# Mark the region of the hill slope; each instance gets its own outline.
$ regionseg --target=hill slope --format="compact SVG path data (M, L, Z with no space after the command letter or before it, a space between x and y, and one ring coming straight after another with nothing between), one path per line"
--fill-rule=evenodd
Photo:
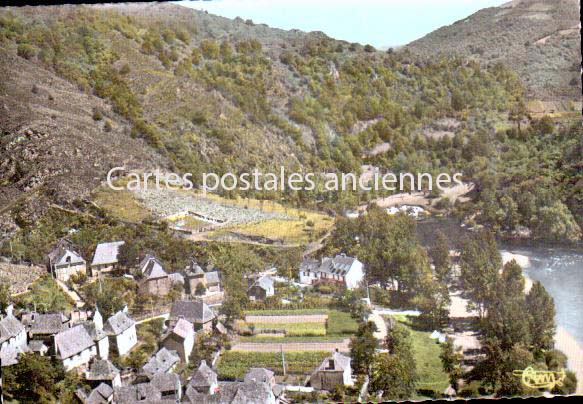
M413 52L428 55L453 52L488 62L502 62L515 70L524 81L531 97L545 101L566 100L581 100L580 64L581 58L579 20L579 2L575 0L515 0L500 6L481 10L474 14L449 26L445 26L405 46Z

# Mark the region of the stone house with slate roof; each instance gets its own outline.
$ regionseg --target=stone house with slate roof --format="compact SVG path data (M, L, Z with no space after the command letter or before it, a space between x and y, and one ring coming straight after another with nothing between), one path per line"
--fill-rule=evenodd
M62 362L65 369L70 370L82 366L86 366L92 358L96 357L98 353L96 344L83 325L79 324L55 335L55 341L56 357Z
M86 261L74 250L63 245L59 245L52 251L48 255L48 265L50 270L58 280L66 283L73 274L86 274L87 270Z
M364 277L363 264L356 258L350 257L340 253L333 258L326 257L319 261L312 259L307 259L302 262L299 269L300 283L309 285L317 283L331 283L341 285L348 289L354 289L360 285Z
M193 348L195 338L194 325L188 321L182 318L180 318L176 323L173 328L169 328L167 333L162 339L161 345L171 351L176 351L180 357L181 361L185 363L189 363L189 358Z
M217 373L212 370L207 364L205 360L202 360L198 368L194 373L189 382L187 389L193 389L197 392L201 394L207 394L212 395L216 393L218 389L218 382Z
M347 386L353 385L351 364L351 358L344 355L338 352L334 352L331 356L325 359L310 377L310 384L314 389L332 391L339 384Z
M157 296L164 296L169 293L171 285L171 281L168 274L164 269L162 263L157 259L151 255L147 255L139 264L139 273L142 278L139 287L140 293L149 294Z
M54 337L58 333L69 329L69 319L61 313L44 313L42 314L33 312L22 315L22 320L28 331L28 336L31 341L39 341L48 347L48 353L52 355L55 352Z
M120 356L124 355L132 349L137 343L137 336L135 322L127 313L127 309L125 307L124 310L117 312L106 321L103 327L103 329L109 338L109 343L116 351Z
M126 404L143 402L144 403L162 403L162 400L161 394L151 383L147 382L126 386L118 387L114 389L114 394L113 399L114 403ZM176 400L167 400L168 403L176 403Z
M100 274L112 272L117 269L119 248L126 243L123 241L116 241L112 242L108 242L100 243L97 245L91 265L91 274L94 278Z
M142 369L145 375L149 378L153 377L156 374L161 372L165 373L173 371L180 360L180 359L176 351L170 351L163 347L154 355L150 358L148 362L144 365Z
M89 368L85 373L85 378L94 388L100 384L104 383L111 387L117 387L122 385L120 373L120 370L115 367L109 360L99 359L91 361Z
M274 372L265 368L250 368L246 374L244 378L244 382L251 382L251 381L267 383L272 387L275 385L275 376Z
M150 385L154 387L160 394L160 400L174 400L174 402L180 402L182 395L182 385L179 376L175 373L166 373L162 372L156 374L151 378Z
M27 335L25 326L13 315L13 306L9 305L6 309L6 315L0 318L0 349L5 349L9 347L18 351L26 350L27 346Z
M114 391L112 387L104 383L102 383L95 387L88 395L81 389L76 390L76 395L82 403L87 404L104 404L112 402L113 396Z
M254 282L252 283L247 292L249 299L253 301L261 301L268 297L273 296L275 292L274 283L273 278L267 275L263 275Z
M205 288L207 292L216 293L221 291L219 272L215 270L211 270L210 268L204 269L193 259L183 272L184 280L185 293L192 295L196 294L196 289L199 284L202 284Z
M210 331L212 330L212 323L216 316L209 306L201 300L194 301L175 301L172 305L169 317L168 323L170 327L173 327L180 318L184 319L193 324L195 331L201 330Z

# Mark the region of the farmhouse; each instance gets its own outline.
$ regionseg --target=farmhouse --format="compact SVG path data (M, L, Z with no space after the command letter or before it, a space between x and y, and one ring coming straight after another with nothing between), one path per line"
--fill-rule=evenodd
M349 257L344 254L340 254L332 258L326 257L319 261L311 259L304 260L301 265L299 270L300 278L300 283L308 285L319 283L332 283L341 285L349 289L353 289L359 286L364 277L363 264L357 258Z
M131 348L137 344L137 338L135 321L128 316L126 309L125 309L116 313L108 319L103 328L107 334L112 345L120 356L125 354L131 350Z
M169 330L165 337L163 337L162 346L171 351L176 351L184 363L188 363L194 344L195 333L193 324L181 317L176 323L173 328Z
M157 296L164 296L168 294L171 285L171 281L167 273L164 269L160 261L151 255L147 255L141 262L139 265L139 272L143 278L139 287L141 293L149 294Z
M62 245L60 245L48 254L48 262L49 268L56 278L57 279L63 282L67 282L72 275L81 274L86 274L86 261L75 251Z
M193 259L190 263L184 271L184 280L185 292L192 295L197 294L197 288L200 290L203 286L206 292L221 292L219 273L215 270L205 270Z
M69 328L69 320L63 313L46 313L42 314L33 312L34 313L28 313L22 316L23 323L27 326L30 340L41 341L49 347L54 348L54 341L53 336Z
M107 242L98 244L96 248L91 266L91 275L95 277L102 273L112 272L117 268L119 248L126 242L122 241L115 241L113 242Z
M252 301L261 301L268 297L273 296L275 292L273 279L270 276L266 275L257 279L249 288L247 294Z
M334 352L330 357L326 358L310 377L310 385L315 389L331 391L338 385L342 385L349 386L353 385L352 377L351 360L350 358L338 352Z
M93 386L97 386L104 383L111 387L121 386L121 382L120 371L108 360L94 360L90 365L89 370L85 372L85 379Z

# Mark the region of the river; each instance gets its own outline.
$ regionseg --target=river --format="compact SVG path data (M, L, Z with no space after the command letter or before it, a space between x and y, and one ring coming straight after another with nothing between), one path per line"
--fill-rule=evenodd
M504 250L529 258L525 260L521 260L524 268L525 275L534 281L540 281L554 300L556 309L556 320L557 326L562 327L572 335L579 345L583 347L583 250L579 249L549 248L539 247L503 247Z

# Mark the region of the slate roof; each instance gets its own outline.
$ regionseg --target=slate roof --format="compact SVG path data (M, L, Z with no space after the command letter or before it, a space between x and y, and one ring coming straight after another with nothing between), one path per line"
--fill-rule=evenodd
M172 283L178 283L184 285L184 277L181 273L177 272L173 273L168 274L168 277Z
M271 383L271 381L274 376L274 372L265 368L250 368L246 374L244 378L244 382L249 382L253 381L258 382Z
M100 359L98 360L94 360L90 365L89 370L85 374L86 379L91 381L108 380L113 380L121 372L108 360L104 360Z
M172 305L170 313L170 320L177 321L180 317L194 324L203 324L213 320L215 315L208 305L201 300L194 301L175 301Z
M68 319L60 313L53 313L39 314L33 313L32 318L30 323L30 327L29 331L33 334L56 334L68 328L66 324L64 324Z
M161 400L161 392L154 387L151 383L141 383L139 384L121 387L116 387L114 390L114 402L126 404L126 403L145 402L157 402Z
M30 351L35 352L42 353L46 353L48 350L48 346L46 346L42 340L32 340L28 342L28 347Z
M119 247L125 243L124 241L115 241L113 242L109 242L101 243L97 245L91 265L101 265L114 264L118 262L117 255L118 257Z
M164 269L162 263L157 259L151 255L147 255L140 264L140 270L145 279L149 279L160 278L168 276L168 275Z
M174 373L169 373L161 372L152 376L150 383L153 386L159 391L162 392L176 391L177 389L181 389L180 379L178 375Z
M267 383L253 382L219 382L218 392L212 395L198 393L195 388L189 385L182 401L193 404L249 404L264 403L269 402L269 398L273 392Z
M52 265L60 265L69 263L72 264L85 264L86 262L77 252L69 248L65 247L61 245L56 247L49 255L50 261ZM69 259L69 261L66 260Z
M55 337L55 343L57 348L58 354L61 359L66 359L91 347L95 344L92 337L88 333L83 325L78 325L74 327L58 333Z
M18 363L18 355L23 351L10 345L4 345L0 350L0 362L2 367L10 366Z
M100 383L96 388L92 390L85 400L85 404L104 404L109 403L109 398L113 395L113 391L112 387L104 383Z
M104 330L107 334L111 336L118 335L122 333L135 324L135 321L124 312L123 311L119 311L112 316L105 322L104 326Z
M184 339L185 339L190 335L194 334L194 329L193 324L188 321L184 319L180 318L176 323L173 328L171 332L179 336Z
M344 254L338 254L334 258L324 257L320 263L316 260L308 259L303 261L300 267L300 271L308 271L320 273L321 272L336 275L345 276L355 262L358 261L356 258L347 256Z
M17 318L12 315L7 315L0 320L0 343L8 340L16 336L20 333L25 330L24 326Z
M350 366L351 358L344 355L338 352L334 352L332 356L326 358L320 365L315 372L322 371L343 371ZM331 361L335 367L330 368Z
M102 330L97 328L94 322L92 321L88 321L81 323L85 328L87 332L95 342L97 342L107 337L107 334Z
M150 359L142 368L147 375L151 377L157 373L162 372L168 372L175 364L179 362L179 357L176 351L171 351L163 347L154 355Z
M188 385L196 389L197 388L208 389L212 385L217 383L217 373L215 372L207 365L205 360L202 360L198 368L194 373Z
M236 393L230 403L263 403L268 402L268 399L272 393L271 387L266 383L252 381L254 382L246 382L240 383L237 389Z
M205 272L199 264L198 264L196 260L192 259L191 260L188 266L186 267L185 272L186 274L191 276L194 275L200 275L205 273Z

